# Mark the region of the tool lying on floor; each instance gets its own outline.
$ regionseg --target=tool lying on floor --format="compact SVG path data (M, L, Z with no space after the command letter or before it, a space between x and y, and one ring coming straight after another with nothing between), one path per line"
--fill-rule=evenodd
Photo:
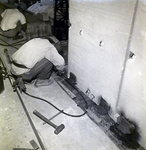
M60 111L49 119L48 118L49 122L51 120L63 112L63 111L64 110ZM43 124L44 125L46 122L43 123Z
M31 140L30 143L32 145L33 149L23 148L13 148L13 150L38 150L39 148L39 147L35 141L33 140Z
M32 112L34 113L34 114L45 122L49 124L50 125L55 128L55 129L54 133L57 134L58 134L65 128L64 124L62 124L58 126L53 123L48 119L41 114L37 111L36 110Z
M39 148L39 147L35 141L33 140L31 140L30 143L32 146L34 150L38 150Z

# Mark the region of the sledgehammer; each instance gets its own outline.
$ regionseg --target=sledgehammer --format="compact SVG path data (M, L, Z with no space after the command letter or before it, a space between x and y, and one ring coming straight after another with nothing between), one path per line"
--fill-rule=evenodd
M37 111L36 110L32 112L34 113L34 114L45 122L49 124L50 125L55 128L55 129L54 133L57 134L58 134L65 128L64 124L62 124L58 126L53 123L41 114Z

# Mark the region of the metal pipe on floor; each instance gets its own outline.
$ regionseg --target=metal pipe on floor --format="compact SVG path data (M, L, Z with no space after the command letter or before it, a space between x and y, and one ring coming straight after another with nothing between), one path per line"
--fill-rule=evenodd
M20 94L18 90L18 88L15 89L19 99L22 105L28 119L32 128L39 143L42 150L46 150L42 141L36 129L30 116L24 103L22 98L21 98ZM8 75L8 78L12 87L13 84L13 77L12 79L11 74L6 67L6 63L5 65L2 55L0 53L1 62L5 70Z

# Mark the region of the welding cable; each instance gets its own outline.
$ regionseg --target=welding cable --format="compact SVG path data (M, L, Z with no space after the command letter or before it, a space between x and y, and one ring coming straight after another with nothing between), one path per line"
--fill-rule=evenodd
M27 92L24 92L27 95L31 97L44 101L44 102L46 102L59 111L60 112L68 116L70 116L70 117L81 117L85 115L88 112L86 111L82 114L81 115L74 115L67 113L58 108L59 108L54 105L48 101L42 98L40 98L33 95L28 94ZM80 94L80 92L74 87L83 99L85 101L85 104L86 104L86 110L88 107L86 100L84 99L84 97ZM1 40L7 44L7 46L11 46L17 49L19 49L13 46L8 43L7 42L0 38ZM13 44L19 43L19 42L13 43ZM3 45L4 46L4 44L0 44L0 45ZM20 41L21 42L21 41Z
M15 46L24 44L26 41L28 40L23 39L25 40L18 41L14 43L10 44L1 38L0 39L0 40L6 43L7 44L4 44L0 43L0 45L5 46L10 46L16 49L19 49L16 47ZM20 42L25 42L23 43Z
M10 44L4 40L1 37L0 40L1 40L6 43L6 44L2 44L0 43L0 45L2 45L2 46L10 46L16 49L19 49L18 48ZM7 44L7 45L6 45Z
M73 117L80 117L84 116L87 112L86 110L83 114L79 115L74 115L67 113L60 109L50 102L44 99L30 94L25 91L22 92L29 96L33 98L35 98L45 102L49 104L57 110L62 113L68 116Z

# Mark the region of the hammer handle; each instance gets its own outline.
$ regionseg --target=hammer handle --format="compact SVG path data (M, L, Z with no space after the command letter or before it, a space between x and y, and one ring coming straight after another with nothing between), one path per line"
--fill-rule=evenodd
M47 123L56 129L57 127L57 126L45 117L37 111L36 110L32 112L34 113L34 114L45 122Z

